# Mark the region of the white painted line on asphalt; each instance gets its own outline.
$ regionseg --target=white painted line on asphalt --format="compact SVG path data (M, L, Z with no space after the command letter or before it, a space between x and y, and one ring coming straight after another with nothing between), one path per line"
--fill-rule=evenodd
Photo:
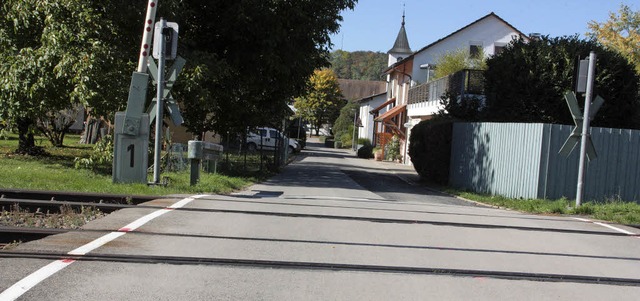
M129 232L134 230L138 228L152 220L164 214L169 212L171 210L164 208L165 209L160 209L155 211L140 218L119 229L118 231L121 232Z
M637 234L620 228L603 223L598 222L594 222L594 224L595 224L606 227L619 232L630 235L637 235Z
M169 206L169 208L180 208L184 206L195 199L196 198L200 198L206 196L204 195L197 195L197 196L186 198L180 201L173 204L174 205Z
M1 293L0 294L0 301L11 301L15 300L39 283L59 271L63 269L75 261L73 260L56 260L34 272L13 285Z
M68 255L81 256L86 254L113 240L126 234L126 233L134 230L154 219L177 208L181 208L194 200L209 195L197 195L180 200L169 207L157 210L140 218L129 224L119 229L118 232L112 232L90 242L67 253ZM11 301L15 300L39 283L76 261L71 259L62 259L55 261L27 276L4 291L0 295L0 301Z
M585 222L593 223L594 224L608 228L618 232L620 232L629 235L636 236L640 235L638 233L634 233L608 224L599 222L592 221L588 219L580 218L575 218L574 216L574 219Z
M67 254L72 255L84 255L89 252L113 240L127 233L125 232L111 232L80 247L67 253Z

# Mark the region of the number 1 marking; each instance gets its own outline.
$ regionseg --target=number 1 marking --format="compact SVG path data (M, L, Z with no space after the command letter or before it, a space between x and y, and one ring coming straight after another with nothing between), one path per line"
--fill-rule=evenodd
M130 167L133 168L134 166L134 160L135 146L134 144L130 144L127 148L127 151L131 151L130 160Z

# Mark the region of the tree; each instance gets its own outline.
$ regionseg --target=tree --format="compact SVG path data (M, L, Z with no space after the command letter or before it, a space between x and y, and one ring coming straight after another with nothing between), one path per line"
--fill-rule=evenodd
M338 31L341 9L353 9L357 0L283 1L277 0L217 1L199 0L162 0L157 15L180 25L179 52L188 62L171 92L181 104L188 129L195 134L213 130L220 132L244 131L245 127L284 118L284 103L303 92L308 78L316 68L328 66L330 35ZM84 0L5 0L0 9L0 118L15 124L20 133L20 149L24 151L33 148L33 117L66 109L77 103L91 107L93 113L111 118L116 110L123 110L126 103L131 73L137 63L141 30L139 26L144 17L145 6L133 1L109 0L99 2Z
M169 0L160 5L159 15L180 24L180 52L188 61L183 72L174 89L174 96L183 104L185 124L192 133L200 133L212 130L220 133L245 131L246 127L265 125L276 120L282 120L286 114L285 103L304 92L308 80L315 69L328 66L330 35L339 29L340 10L353 8L357 0L284 1L278 0L249 0L245 1L227 0L216 1L202 0L185 1ZM197 78L197 82L187 81Z
M355 117L358 112L359 108L359 104L354 102L349 102L341 108L339 117L334 121L333 131L335 135L335 140L342 142L343 147L351 147L353 142L354 127L355 127L354 121Z
M478 120L509 122L537 122L573 124L571 115L564 99L564 94L572 89L574 81L573 75L576 58L586 58L592 50L598 54L597 61L594 95L599 95L606 100L593 121L593 126L632 128L640 128L640 101L638 93L639 77L627 60L618 53L603 47L594 41L581 40L576 36L569 37L553 38L545 37L527 42L522 39L511 43L500 54L488 59L485 74L485 86L486 104L483 110L479 113ZM579 101L581 105L585 102Z
M634 65L637 73L640 73L640 11L632 11L630 7L622 4L617 14L610 11L609 19L605 22L601 23L592 20L588 25L590 30L586 35L596 39L603 45L608 48L618 51Z
M462 48L446 52L436 59L436 67L434 73L435 79L443 77L465 69L471 69L482 70L486 69L486 61L482 52L482 51L474 57L470 55L469 51Z
M121 57L127 51L122 51L121 34L107 16L122 16L117 13L119 7L86 0L6 0L0 8L0 117L15 125L19 133L19 143L17 153L38 154L42 151L35 146L33 136L36 117L54 114L73 107L78 104L94 106L99 112L112 111L121 102L113 101L125 95L126 85L122 85L122 80L129 76L123 76L121 71L127 67L128 60ZM61 146L61 140L51 138L52 145Z
M338 117L339 111L346 102L342 97L339 85L335 73L330 69L320 69L315 71L309 80L309 87L305 94L295 99L294 106L297 110L300 117L309 121L315 130L317 135L321 126L334 120Z

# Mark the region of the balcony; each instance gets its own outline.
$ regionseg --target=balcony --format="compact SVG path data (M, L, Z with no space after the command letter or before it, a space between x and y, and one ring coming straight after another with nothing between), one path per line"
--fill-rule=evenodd
M461 95L484 95L484 78L482 70L470 70L466 69L436 80L421 84L410 89L408 95L408 114L410 117L417 116L427 116L437 114L443 107L441 103L441 97L448 91Z

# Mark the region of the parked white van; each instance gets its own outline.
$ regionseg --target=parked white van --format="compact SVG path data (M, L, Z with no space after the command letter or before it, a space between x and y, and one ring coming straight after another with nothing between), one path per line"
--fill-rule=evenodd
M302 149L298 142L294 139L290 139L282 134L279 130L273 128L265 127L261 127L257 128L255 132L250 132L247 136L247 142L246 146L248 151L264 150L268 150L272 151L276 149L276 146L281 139L286 139L288 146L288 153L298 152Z

